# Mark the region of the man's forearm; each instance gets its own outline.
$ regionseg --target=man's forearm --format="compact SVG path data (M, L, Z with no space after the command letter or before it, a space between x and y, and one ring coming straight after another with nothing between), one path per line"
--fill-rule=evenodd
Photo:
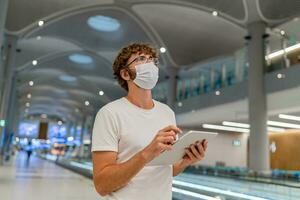
M174 164L173 165L173 176L177 176L179 174L183 171L184 171L184 170L187 166L182 165L179 161L178 163Z
M128 184L128 183L146 164L146 160L144 157L142 152L137 153L137 154L127 161L123 163L106 166L101 172L94 177L94 179L98 179L97 182L96 189L97 187L100 192L101 190L100 194L104 196L123 187Z

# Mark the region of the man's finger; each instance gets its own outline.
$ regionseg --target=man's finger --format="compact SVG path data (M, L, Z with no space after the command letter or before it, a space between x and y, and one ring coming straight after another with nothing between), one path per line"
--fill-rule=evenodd
M165 137L166 136L172 136L176 137L176 133L173 131L166 131L164 132L160 132L159 136Z
M201 155L203 158L205 154L204 149L202 143L200 143L197 145L200 155L201 153Z
M185 151L187 155L188 155L191 160L195 160L196 158L191 152L189 148L186 148Z
M204 148L204 150L205 152L208 146L208 141L206 139L203 146Z
M171 143L171 144L175 141L173 136L168 136L164 137L161 137L160 140L161 142L167 144L167 143Z
M162 144L161 143L161 148L163 151L168 150L172 150L172 145Z
M168 126L162 129L161 131L168 131L172 130L176 132L177 133L182 133L182 130L177 127L173 125L169 125L171 126Z
M190 148L192 152L197 159L202 159L202 157L199 152L195 147L195 145L192 145Z

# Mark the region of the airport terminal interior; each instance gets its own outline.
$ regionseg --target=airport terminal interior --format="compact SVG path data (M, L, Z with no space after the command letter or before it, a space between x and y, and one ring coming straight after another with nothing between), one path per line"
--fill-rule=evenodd
M175 111L177 125L184 133L190 130L217 132L218 136L209 142L204 159L188 167L181 173L173 178L172 200L300 200L300 0L294 0L25 0L0 0L0 200L54 200L89 200L104 199L96 192L93 181L93 169L91 148L93 126L96 114L106 104L127 95L114 77L112 65L121 48L134 42L149 43L159 52L159 80L152 92L152 98L167 105Z

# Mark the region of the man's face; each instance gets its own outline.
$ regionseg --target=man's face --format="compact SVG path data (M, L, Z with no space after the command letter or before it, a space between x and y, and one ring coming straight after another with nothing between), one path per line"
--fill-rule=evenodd
M142 53L138 54L133 54L128 60L125 69L128 73L126 73L123 75L126 81L127 80L134 80L136 76L136 70L135 66L141 64L142 64L150 62L155 62L156 64L156 59L154 59L149 55Z
M148 62L152 62L153 60L153 58L149 55L142 53L140 54L135 54L131 55L131 56L128 60L127 64L128 68L135 71L135 66L141 64L147 63Z

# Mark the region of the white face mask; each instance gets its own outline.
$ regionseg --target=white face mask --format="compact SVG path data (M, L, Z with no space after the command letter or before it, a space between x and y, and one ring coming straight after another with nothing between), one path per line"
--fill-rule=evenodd
M158 80L159 75L158 71L159 73L158 67L152 62L148 62L150 63L140 64L135 66L136 70L136 76L134 80L133 81L135 84L142 88L150 90L154 88Z

